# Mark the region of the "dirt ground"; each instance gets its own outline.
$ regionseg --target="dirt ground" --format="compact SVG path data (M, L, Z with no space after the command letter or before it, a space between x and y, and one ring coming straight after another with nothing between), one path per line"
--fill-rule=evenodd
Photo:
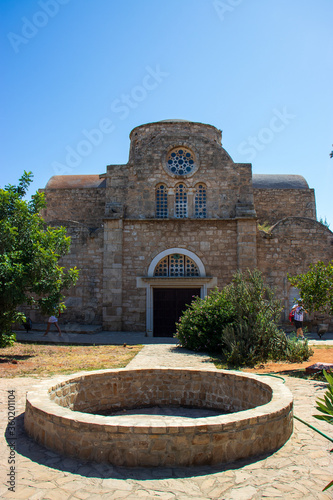
M281 373L288 374L292 375L292 372L299 371L303 371L308 366L310 366L315 363L333 363L333 346L310 346L314 353L308 360L301 363L272 362L267 363L251 369L245 369L249 372L262 373Z
M125 367L141 349L143 346L76 346L25 344L17 343L13 346L0 350L0 377L7 378L25 376L48 376L59 373L68 374L84 370L107 369ZM296 371L304 371L306 367L318 362L325 363L333 363L333 346L311 346L314 353L309 360L302 363L271 362L252 368L246 368L245 371L260 373L267 373L271 372L288 374L292 375Z
M20 376L49 376L55 374L69 374L84 370L93 370L125 367L137 353L141 350L142 346L75 346L53 345L23 344L17 342L11 347L0 349L0 377L4 378L8 378Z

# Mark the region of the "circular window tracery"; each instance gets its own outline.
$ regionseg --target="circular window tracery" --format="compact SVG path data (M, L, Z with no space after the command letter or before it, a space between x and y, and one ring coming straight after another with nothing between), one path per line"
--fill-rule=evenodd
M167 156L167 168L170 173L176 175L182 176L187 175L192 173L195 167L195 158L193 154L188 148L178 147L171 150Z

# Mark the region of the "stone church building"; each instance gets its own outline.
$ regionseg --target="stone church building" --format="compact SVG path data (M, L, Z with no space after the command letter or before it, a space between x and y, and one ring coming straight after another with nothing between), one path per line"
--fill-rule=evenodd
M290 304L297 292L289 288L287 273L298 274L307 270L309 263L333 260L333 233L316 220L315 194L301 175L252 175L251 164L234 162L221 145L221 131L210 125L182 120L167 120L136 127L130 134L129 162L123 165L109 165L102 175L77 175L53 176L44 188L47 204L44 217L48 224L65 226L72 239L71 253L63 259L63 265L76 266L81 270L77 286L69 291L66 301L67 309L61 321L101 325L105 331L141 331L150 336L170 336L181 312L196 294L204 297L212 288L227 285L236 271L257 268L262 271L270 285L274 286L285 307L282 321L288 318ZM261 230L259 224L266 222L271 226L269 231Z

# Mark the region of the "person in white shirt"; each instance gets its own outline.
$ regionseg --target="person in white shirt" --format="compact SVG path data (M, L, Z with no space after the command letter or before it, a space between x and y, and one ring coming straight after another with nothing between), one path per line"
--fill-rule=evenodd
M303 326L304 313L308 312L303 308L303 304L302 299L298 299L297 303L292 309L293 312L294 310L294 324L296 328L296 336L298 339L299 335L302 339L304 339Z

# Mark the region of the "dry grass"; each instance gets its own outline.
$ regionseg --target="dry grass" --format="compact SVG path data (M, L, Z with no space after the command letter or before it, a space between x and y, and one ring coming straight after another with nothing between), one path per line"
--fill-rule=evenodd
M69 374L84 370L93 370L125 367L141 349L143 346L90 346L22 344L17 342L11 347L0 349L0 377L5 378L28 376L48 376L56 374ZM333 346L312 346L314 353L307 362L300 363L270 362L254 368L244 370L259 373L267 373L271 372L295 375L295 371L304 372L305 367L317 362L333 363Z
M143 346L91 346L65 345L49 345L27 344L16 343L11 347L0 349L0 377L5 378L28 376L48 376L56 374L69 374L84 370L92 370L118 368L125 367L141 349Z

